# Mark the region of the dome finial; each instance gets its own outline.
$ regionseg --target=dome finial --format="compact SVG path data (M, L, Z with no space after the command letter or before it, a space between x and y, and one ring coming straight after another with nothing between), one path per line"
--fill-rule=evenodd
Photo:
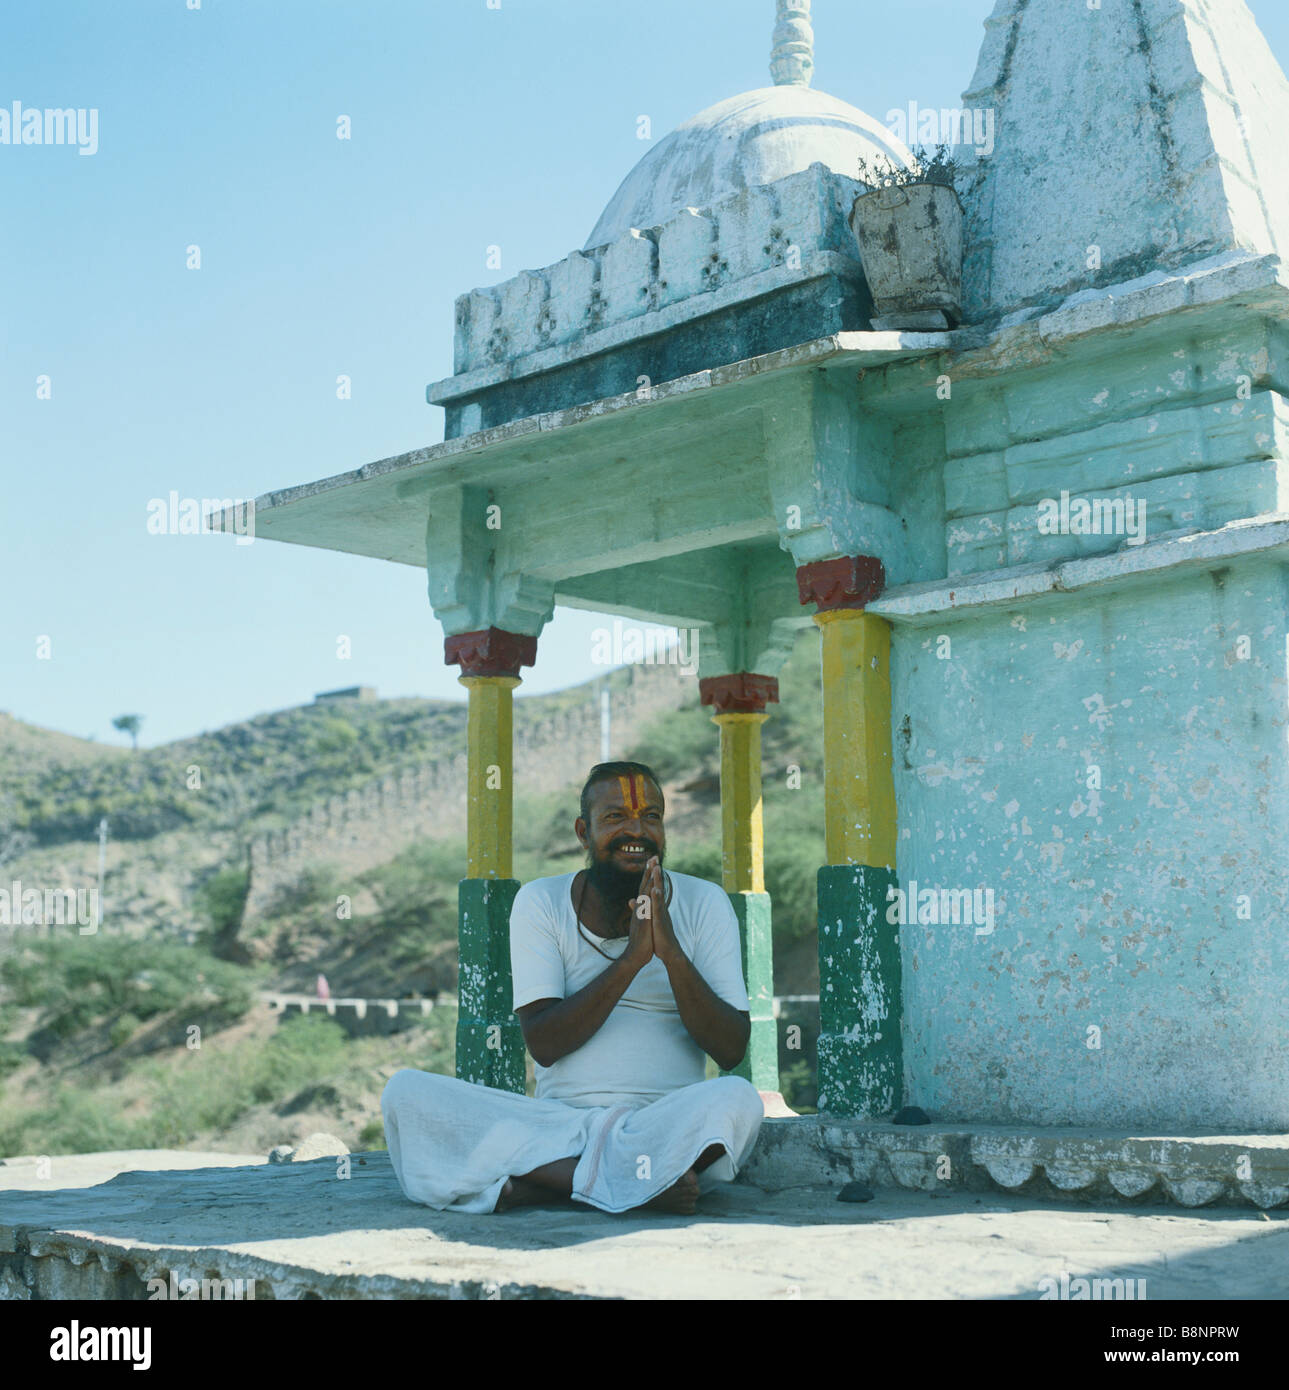
M771 60L771 73L775 85L787 85L810 86L813 70L813 31L810 20L810 0L777 0L777 22L774 30Z

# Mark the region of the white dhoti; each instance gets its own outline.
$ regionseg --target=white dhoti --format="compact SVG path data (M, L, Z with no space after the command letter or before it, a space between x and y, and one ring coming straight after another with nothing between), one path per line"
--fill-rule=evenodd
M617 1213L638 1207L672 1186L710 1146L721 1146L723 1154L698 1175L700 1192L733 1179L751 1154L765 1112L760 1094L748 1081L730 1075L684 1086L653 1101L584 1108L553 1100L540 1100L414 1069L403 1069L390 1078L382 1094L382 1112L390 1157L401 1189L408 1199L437 1209L476 1213L493 1212L505 1181L561 1159L580 1158L573 1176L572 1197L606 1212Z

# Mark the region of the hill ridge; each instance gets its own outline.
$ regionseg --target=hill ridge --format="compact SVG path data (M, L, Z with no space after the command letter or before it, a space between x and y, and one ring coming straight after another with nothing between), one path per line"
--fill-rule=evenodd
M463 751L450 751L413 767L385 772L343 794L320 798L283 830L266 832L252 839L248 848L250 883L244 914L247 923L257 920L283 891L320 861L354 874L384 863L416 840L460 834L466 818L466 759ZM601 702L595 698L537 719L517 720L513 735L515 791L540 794L561 789L601 760ZM624 676L603 686L610 691L611 730L622 725L637 730L649 717L691 702L694 691L674 667L626 667ZM598 681L568 688L575 691L602 684Z

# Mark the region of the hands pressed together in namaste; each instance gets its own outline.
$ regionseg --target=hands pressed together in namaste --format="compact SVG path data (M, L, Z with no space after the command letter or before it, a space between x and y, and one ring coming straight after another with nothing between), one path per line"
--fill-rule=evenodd
M639 969L655 956L667 967L681 954L666 904L663 879L659 857L653 856L648 861L641 882L639 896L631 900L632 909L628 946L623 956Z

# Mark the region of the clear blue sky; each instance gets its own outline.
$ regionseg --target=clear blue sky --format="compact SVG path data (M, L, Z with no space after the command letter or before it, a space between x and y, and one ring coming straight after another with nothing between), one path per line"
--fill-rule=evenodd
M253 497L442 439L442 411L424 403L425 384L450 374L454 296L554 261L581 245L619 182L648 147L636 138L637 116L649 114L655 139L715 100L766 84L774 0L500 0L230 0L47 0L5 6L0 106L99 108L99 152L88 158L66 148L0 147L0 266L0 505L4 560L0 605L0 708L36 724L119 743L111 717L141 711L145 746L310 700L316 691L363 682L385 694L461 698L417 569L264 541L239 549L227 537L148 535L146 505L152 497ZM883 118L892 107L954 105L970 81L990 0L815 0L816 86ZM533 694L594 676L587 634L603 620L559 609L521 690ZM1252 6L1283 66L1289 63L1289 5L1259 0ZM338 373L353 378L352 400L334 398ZM185 248L201 245L202 270L185 269ZM352 660L336 660L339 633L352 637ZM500 272L484 265L489 244L503 248ZM352 118L353 139L336 140L338 115ZM52 378L52 400L36 400L38 375ZM52 660L36 660L37 636L51 638Z

